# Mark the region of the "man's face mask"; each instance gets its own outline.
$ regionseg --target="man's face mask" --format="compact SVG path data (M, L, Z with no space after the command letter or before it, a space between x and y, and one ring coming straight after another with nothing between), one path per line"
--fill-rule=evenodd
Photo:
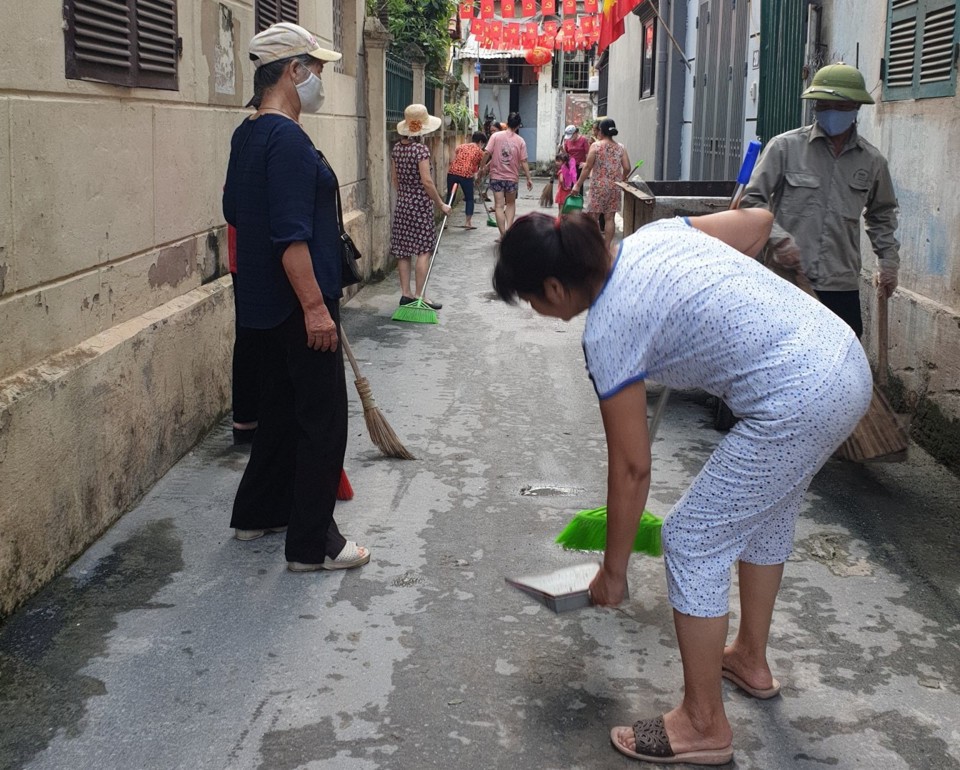
M856 121L858 114L858 109L848 110L825 109L816 111L816 118L817 122L825 133L830 136L837 136L842 134L850 128Z

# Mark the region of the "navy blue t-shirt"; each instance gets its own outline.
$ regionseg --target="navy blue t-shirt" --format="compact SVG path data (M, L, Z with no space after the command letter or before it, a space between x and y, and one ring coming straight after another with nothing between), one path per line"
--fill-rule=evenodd
M299 302L282 266L283 252L295 241L307 241L315 275L322 293L326 298L337 299L342 296L339 229L336 200L336 177L320 157L306 133L293 121L278 115L262 115L254 120L245 120L234 132L231 144L231 154L223 197L223 212L226 219L237 230L237 308L239 325L259 329L274 328L284 321L297 306Z

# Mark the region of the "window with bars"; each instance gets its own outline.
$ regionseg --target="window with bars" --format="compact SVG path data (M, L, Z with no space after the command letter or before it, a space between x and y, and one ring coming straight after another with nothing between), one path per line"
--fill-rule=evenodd
M588 90L590 64L591 60L586 52L580 51L563 53L555 51L552 69L552 82L553 88L559 88L560 70L563 69L563 88L569 90Z
M333 44L334 50L343 53L345 52L343 35L344 23L344 15L343 0L333 0ZM335 72L344 73L344 58L332 65Z
M262 31L275 23L284 22L299 24L299 0L255 0L255 10L256 32Z
M927 98L955 95L956 91L958 60L960 56L960 27L958 23L958 0L889 0L886 51L883 73L883 99L890 100Z
M178 90L178 63L181 52L181 41L177 33L177 12L175 0L64 0L63 9L65 24L65 73L67 78L96 81L123 86Z

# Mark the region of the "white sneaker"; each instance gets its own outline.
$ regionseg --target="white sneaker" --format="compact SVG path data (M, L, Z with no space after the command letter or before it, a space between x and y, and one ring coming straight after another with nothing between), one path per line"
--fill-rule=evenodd
M288 562L288 570L294 572L310 572L314 571L348 569L361 566L367 564L370 559L370 551L366 548L358 545L352 541L348 541L336 558L332 559L327 555L323 563L315 564L304 563L293 561Z
M241 541L249 541L257 539L264 536L269 533L279 533L287 531L287 526L278 527L259 529L253 529L247 530L234 528L234 538Z

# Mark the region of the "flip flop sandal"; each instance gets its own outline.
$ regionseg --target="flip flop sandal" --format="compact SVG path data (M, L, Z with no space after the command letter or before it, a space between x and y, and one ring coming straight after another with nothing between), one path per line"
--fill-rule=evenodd
M732 683L742 691L757 699L764 700L770 699L777 696L780 692L781 688L781 683L774 677L772 688L762 689L753 688L730 669L722 668L722 677Z
M653 719L639 720L632 727L620 726L612 728L610 735L611 742L618 751L628 757L646 762L664 764L722 765L731 762L733 758L733 750L732 745L717 750L699 750L675 754L671 747L662 716ZM619 742L620 731L633 729L636 750L632 751Z
M475 226L465 226L467 225L463 226L463 229L468 230L474 230L478 228Z
M288 562L288 570L294 572L308 572L324 570L332 570L349 569L367 564L370 559L370 551L364 547L359 546L353 541L347 541L344 547L335 559L325 556L323 564L312 564L297 562Z

